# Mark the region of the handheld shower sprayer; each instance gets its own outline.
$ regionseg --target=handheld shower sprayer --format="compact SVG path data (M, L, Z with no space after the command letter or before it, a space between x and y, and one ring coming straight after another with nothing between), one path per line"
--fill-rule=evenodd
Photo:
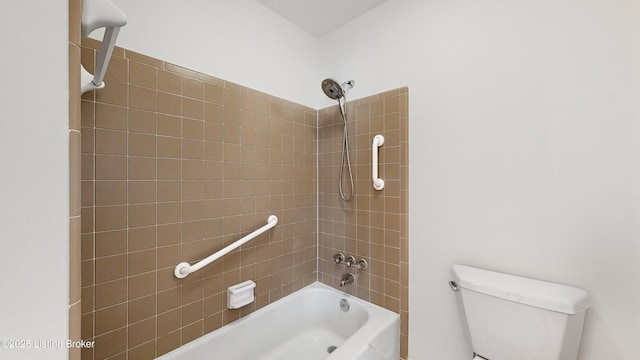
M334 80L329 78L322 81L321 87L326 96L339 102L338 103L343 120L344 126L344 133L342 145L342 152L339 176L339 192L340 196L344 201L348 202L352 200L354 195L354 185L352 171L350 162L348 141L346 109L347 103L345 93L355 86L355 80L349 80L340 84ZM345 162L349 175L349 184L351 189L350 194L345 194L343 190L343 182Z

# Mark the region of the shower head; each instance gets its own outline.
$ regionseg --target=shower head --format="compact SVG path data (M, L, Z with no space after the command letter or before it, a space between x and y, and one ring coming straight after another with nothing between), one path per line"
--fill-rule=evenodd
M332 99L337 100L344 96L344 91L341 85L336 81L332 79L323 80L321 85L324 92L328 97Z

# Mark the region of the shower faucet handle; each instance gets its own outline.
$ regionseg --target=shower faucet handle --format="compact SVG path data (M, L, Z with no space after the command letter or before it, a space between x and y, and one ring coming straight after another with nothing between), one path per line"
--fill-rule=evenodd
M358 270L364 270L368 268L368 264L366 260L364 259L360 259L354 267Z
M350 255L346 258L345 266L346 264L346 267L351 267L355 265L356 264L356 260L354 256Z
M359 259L356 263L356 260L354 256L348 256L346 262L346 267L352 267L356 269L357 270L364 270L368 268L368 264L366 260L364 259Z
M344 254L340 253L338 253L333 256L333 259L336 264L340 264L344 262L345 261L345 257Z

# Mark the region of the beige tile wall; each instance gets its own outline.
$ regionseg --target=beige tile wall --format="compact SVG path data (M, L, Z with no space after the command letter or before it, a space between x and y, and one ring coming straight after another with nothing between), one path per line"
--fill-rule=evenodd
M152 359L282 297L317 279L317 190L316 174L317 144L316 111L281 99L117 47L108 70L104 89L84 95L82 102L82 339L95 341L95 348L83 350L82 359ZM277 227L182 281L173 277L173 268L181 261L195 262L263 225L271 213L280 217ZM226 287L249 279L257 283L255 303L240 310L226 310ZM98 43L89 39L83 39L82 62L91 72Z
M407 358L408 334L408 133L408 89L405 87L365 98L348 102L347 111L350 156L355 184L355 196L351 202L344 202L338 195L338 183L343 135L343 120L337 105L319 111L318 137L319 145L319 281L338 288L339 278L348 271L356 275L355 285L347 285L346 291L401 315L401 357ZM380 164L379 175L385 182L385 188L381 191L373 190L371 174L371 150L373 137L379 133L385 137L384 145L378 151ZM331 258L338 252L366 259L370 267L363 271L347 269L342 265L336 265ZM343 189L349 189L348 182L344 181Z

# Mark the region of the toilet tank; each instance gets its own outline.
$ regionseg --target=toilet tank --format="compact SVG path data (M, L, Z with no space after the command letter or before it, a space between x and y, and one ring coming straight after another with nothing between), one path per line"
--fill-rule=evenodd
M474 352L484 358L492 360L576 360L581 338L585 312L590 305L588 292L575 287L511 275L460 265L453 265L454 280L458 287Z

